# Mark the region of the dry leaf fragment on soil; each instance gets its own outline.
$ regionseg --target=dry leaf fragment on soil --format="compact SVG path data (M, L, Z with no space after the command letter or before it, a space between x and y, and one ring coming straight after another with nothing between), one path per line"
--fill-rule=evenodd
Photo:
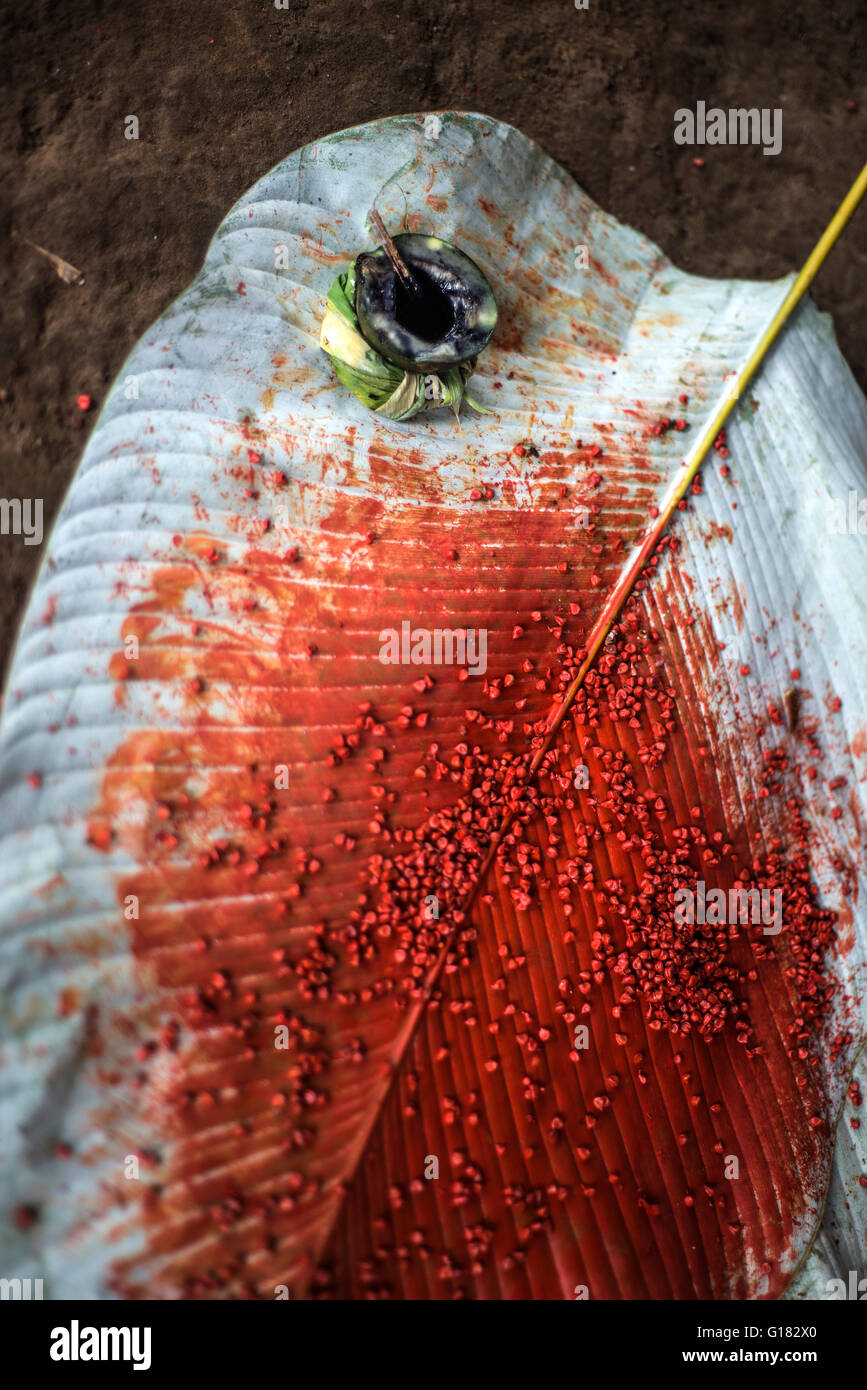
M67 261L26 238L24 238L27 244L40 254L48 259L64 283L82 285L86 282L83 273Z

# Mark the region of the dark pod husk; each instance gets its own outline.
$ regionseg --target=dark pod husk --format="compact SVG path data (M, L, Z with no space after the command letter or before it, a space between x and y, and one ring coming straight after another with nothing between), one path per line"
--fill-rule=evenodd
M439 238L406 232L393 238L396 248L413 275L421 293L413 295L403 285L384 250L360 254L355 262L356 282L355 307L358 324L367 342L389 361L409 372L447 370L476 357L489 342L497 323L497 306L491 286L479 266L466 254Z

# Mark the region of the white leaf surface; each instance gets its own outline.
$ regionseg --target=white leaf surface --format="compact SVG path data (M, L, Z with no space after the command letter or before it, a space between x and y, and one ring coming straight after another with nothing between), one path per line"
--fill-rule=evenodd
M514 509L534 510L539 484L511 450L531 438L565 452L576 437L609 439L625 515L646 514L648 480L630 475L627 407L657 419L688 390L692 426L702 423L772 317L789 285L706 280L679 272L652 243L599 210L560 168L519 132L483 116L443 113L435 142L422 115L394 118L330 136L291 155L255 185L219 227L200 275L135 347L101 413L51 537L15 650L0 728L0 957L2 1073L0 1084L0 1273L45 1277L47 1297L110 1297L112 1268L122 1256L157 1274L142 1224L120 1177L122 1157L150 1147L154 1101L177 1061L163 1059L143 1092L134 1087L130 1039L153 1002L133 958L120 888L144 844L152 770L142 768L142 800L129 799L107 851L88 844L88 831L120 749L144 731L196 728L185 688L196 663L118 685L116 666L131 612L152 599L155 576L189 564L189 538L205 536L231 568L243 566L253 544L276 557L295 543L315 561L326 561L341 494L381 505L385 518L417 505L422 526L428 478L445 513L473 512L466 494L482 480L514 486ZM823 903L840 906L834 859L844 852L857 877L837 966L847 1000L863 990L867 943L862 841L867 763L867 636L865 536L828 534L828 499L867 494L867 405L839 354L829 322L808 302L785 331L728 430L736 491L708 467L703 500L680 519L683 571L725 651L712 667L699 638L683 646L689 677L707 695L730 806L742 807L759 774L761 749L747 741L740 664L751 665L750 691L786 693L789 667L799 665L831 764L851 788L844 819L832 822L823 796L809 806ZM364 217L374 203L392 229L406 212L477 258L495 286L502 324L473 381L473 394L496 414L455 422L445 411L401 425L375 418L336 383L317 344L325 293L334 277L371 238ZM238 617L216 583L189 589L183 614L161 612L165 651L185 653L184 623L221 624L236 643L236 669L208 685L208 719L235 722L268 745L280 728L291 745L295 720L255 721L257 690L282 651L303 651L305 611L262 602L256 614ZM864 1268L864 1143L843 1119L835 1155L825 1223L792 1292L797 1297L824 1297L828 1279ZM640 437L659 494L681 459L670 441ZM344 557L360 587L377 583L359 536L346 537ZM18 1204L39 1206L42 1219L23 1232L10 1219ZM842 1104L844 1083L839 1063L826 1077L831 1110ZM315 723L316 695L299 694L299 720ZM773 809L757 813L757 836L774 834ZM727 545L709 543L709 522L732 529ZM578 269L574 248L587 244L596 269ZM565 558L577 542L565 522L560 543ZM850 1057L864 1033L863 1014L855 1020ZM62 1138L75 1146L72 1159L55 1156ZM813 1232L803 1229L794 1254L804 1255ZM827 710L832 690L843 700L841 716Z

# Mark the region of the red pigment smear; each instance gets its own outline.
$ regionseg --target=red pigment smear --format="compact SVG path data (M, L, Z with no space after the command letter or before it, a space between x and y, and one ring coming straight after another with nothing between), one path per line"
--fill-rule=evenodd
M371 500L342 498L330 521L336 544L290 561L252 549L240 566L225 565L204 538L188 539L126 625L142 643L132 679L170 682L187 693L182 727L132 735L111 761L91 843L123 842L141 866L117 887L144 904L132 939L144 986L139 1087L154 1129L154 1171L142 1207L147 1253L117 1262L113 1287L124 1296L273 1296L285 1284L294 1296L564 1298L585 1284L594 1298L779 1296L799 1224L815 1223L831 1142L814 1049L832 995L822 956L833 940L833 917L816 906L800 809L770 765L765 791L788 800L789 842L759 860L721 802L718 783L694 732L696 692L683 688L669 637L652 631L643 579L532 783L527 775L546 733L551 696L567 689L583 657L582 645L645 518L649 487L627 496L628 461L599 460L609 485L563 581L562 521L556 509L488 509L482 538L475 516L451 515L446 553L439 500L384 514ZM410 614L415 627L484 627L491 633L487 676L379 665L376 632ZM674 893L697 878L727 891L737 883L784 892L783 934L765 938L756 927L672 926ZM188 594L205 584L215 618L201 625L186 618ZM373 533L377 544L361 546L348 583L345 538ZM649 560L646 580L677 544L666 541ZM576 1048L573 1030L584 1023L593 1041ZM574 789L577 764L587 766L588 786ZM276 787L275 768L287 766L290 788Z
M322 1297L396 1296L564 1297L574 1284L589 1286L593 1297L747 1297L763 1272L772 1297L785 1285L779 1261L806 1206L799 1191L827 1155L827 1129L811 1043L832 994L819 960L833 937L833 915L816 908L798 805L791 807L796 852L745 865L734 845L704 826L714 786L707 776L701 817L682 800L699 792L665 778L666 764L687 754L671 691L656 673L652 643L634 640L640 619L635 604L575 702L570 732L546 760L540 791L521 785L520 809L498 853L496 878L452 944L443 989L435 992L410 1058L411 1094L390 1096L369 1146L376 1160L361 1172L315 1285ZM377 921L386 923L402 958L433 954L448 930L423 921L418 898L474 882L480 855L511 796L515 764L481 767L475 755L468 796L425 829L418 849L376 869ZM785 929L778 943L754 928L673 926L675 890L701 876L711 887L782 888ZM461 1131L443 1141L452 1160L449 1199L455 1208L488 1206L484 1251L467 1225L438 1256L429 1239L443 1214L432 1183L424 1180L425 1154L437 1152L436 1115L446 1094L445 1123ZM591 1027L592 1047L566 1055L563 1032L583 1020ZM574 794L572 773L579 749L590 774L589 790ZM722 1181L727 1154L738 1155L748 1181ZM426 1271L417 1271L412 1231L424 1232ZM410 1184L396 1180L407 1167L404 1145L415 1158ZM788 1168L798 1176L781 1200L779 1186ZM368 1232L371 1212L380 1212L375 1242ZM479 1086L468 1111L465 1083ZM710 1041L725 1028L727 1046Z

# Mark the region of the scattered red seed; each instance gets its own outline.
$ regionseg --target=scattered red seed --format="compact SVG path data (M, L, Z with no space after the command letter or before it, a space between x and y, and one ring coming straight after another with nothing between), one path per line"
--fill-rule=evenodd
M327 754L332 769L356 755L371 773L368 829L383 851L367 857L354 907L306 931L289 917L271 921L263 960L307 1005L333 1000L355 1018L387 998L401 1012L422 999L427 975L445 951L444 978L458 989L434 989L429 1005L451 1029L484 1028L521 1049L528 1125L540 1125L515 1148L522 1183L506 1187L507 1202L546 1230L562 1189L530 1188L520 1156L532 1167L542 1147L569 1133L569 1116L551 1115L551 1090L544 1064L554 1046L570 1047L575 1027L613 989L614 1041L625 1048L639 1011L653 1031L711 1039L727 1026L750 1057L757 1053L744 995L748 975L732 956L728 929L696 926L681 937L670 928L674 895L706 864L723 864L739 883L782 890L792 997L801 1001L790 1044L806 1070L814 1027L827 1015L834 990L823 961L834 939L834 915L818 908L806 853L807 831L797 800L789 805L793 847L774 840L763 863L741 865L720 831L703 826L699 804L682 825L666 788L664 765L679 716L659 662L658 632L638 633L639 614L627 608L574 700L568 723L590 776L574 843L563 836L561 812L574 796L575 747L551 748L537 777L529 773L545 727L538 710L519 725L527 746L502 748L532 684L550 697L567 689L584 657L564 613L580 618L581 604L546 590L559 661L548 664L537 630L525 645L537 647L511 674L493 666L450 737L432 720L436 741L417 760L415 789L456 787L455 796L411 828L391 823L388 770L403 730L423 726L429 715L410 704L378 714L367 700ZM518 993L527 962L516 935L499 947L495 1018L481 1021L460 989L461 973L475 951L476 927L462 909L488 857L518 916L556 892L567 918L580 892L596 904L588 958L572 932L560 933L566 951L555 1003L543 1006ZM278 1022L286 1021L294 1050L276 1088L262 1097L289 1153L313 1143L308 1127L327 1106L332 1067L364 1062L363 1040L342 1037L339 1045L282 1004ZM300 897L315 902L320 860L286 845L275 826L267 771L263 766L234 814L237 836L206 845L200 860L220 874L252 875L278 865L291 878L278 893L289 914ZM607 1183L624 1190L632 1179L599 1169L601 1147L620 1097L631 1090L607 1064L602 1069L576 1046L568 1055L589 1083L578 1159L595 1164L583 1196L611 1200ZM247 996L224 969L215 969L202 989L189 991L190 1026L207 1029L228 1018L240 1041L238 1059L257 1056L259 1015L254 990ZM482 1259L494 1236L478 1224L486 1175L464 1151L451 1154L451 1204L470 1211L467 1266ZM411 1233L410 1199L426 1186L411 1170L389 1194L388 1204L409 1218L398 1239L439 1260L435 1239ZM480 1117L478 1092L462 1092L441 1101L442 1123L471 1134ZM259 1213L229 1194L217 1199L213 1225L222 1232ZM274 1212L318 1194L298 1173L274 1199ZM322 861L352 851L357 840L331 824L322 838ZM769 797L784 773L782 749L772 750L761 791ZM223 1103L222 1082L188 1097L190 1107L212 1110ZM185 834L177 790L154 816ZM224 967L225 942L218 931L192 944ZM651 1084L644 1055L618 1053L641 1087ZM401 1075L403 1114L417 1115L416 1081ZM625 1197L653 1219L660 1202L631 1186ZM498 1058L488 1058L468 1083L479 1087L498 1070ZM511 708L505 693L522 673L533 678ZM612 851L608 878L598 871L595 844ZM685 1098L696 1108L704 1099L684 1071ZM434 1052L438 1066L460 1052L454 1040ZM635 883L616 877L624 857L638 869ZM617 727L638 735L627 753ZM711 1185L705 1196L715 1206L726 1200ZM664 550L660 548L644 573L648 583ZM692 1158L691 1135L683 1130L678 1141ZM337 799L339 773L321 799ZM422 676L412 684L420 698L430 687ZM702 1202L700 1176L690 1183ZM439 916L425 910L433 894ZM507 1257L520 1265L520 1248Z

